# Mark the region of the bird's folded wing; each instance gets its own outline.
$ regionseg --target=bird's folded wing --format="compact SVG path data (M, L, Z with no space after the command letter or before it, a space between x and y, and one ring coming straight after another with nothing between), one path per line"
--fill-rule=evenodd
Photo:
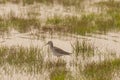
M70 55L71 53L65 51L59 48L55 47L54 46L55 51L56 51L61 54Z

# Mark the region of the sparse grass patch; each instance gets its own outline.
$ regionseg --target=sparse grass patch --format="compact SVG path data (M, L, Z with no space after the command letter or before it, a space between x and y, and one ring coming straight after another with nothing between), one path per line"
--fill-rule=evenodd
M7 24L5 20L0 17L0 33L4 32L8 32L9 28L9 24L8 23Z
M1 19L0 22L0 30L4 32L9 30L9 28L13 28L19 31L20 32L26 32L31 30L32 29L39 29L41 25L40 20L35 19L33 18L27 19L14 17L10 17L10 19Z
M72 30L74 30L73 33L82 34L80 35L85 35L87 33L95 32L96 30L95 26L94 21L96 15L94 14L91 14L87 15L82 15L81 18L73 18L72 22L70 19L71 22L69 23L72 23Z
M65 61L61 59L57 62L52 61L48 60L47 62L44 62L44 56L42 54L44 53L41 53L41 49L40 49L36 47L30 47L26 48L19 46L5 47L7 46L1 46L0 49L0 66L2 66L8 64L9 66L13 66L18 69L22 71L27 71L29 73L37 73L37 74L41 72L43 70L51 70L58 67L66 67L66 63Z
M90 56L94 56L95 52L95 50L94 46L85 40L84 39L81 43L77 40L75 44L72 44L73 50L74 54L75 52L76 57L80 55L82 55L83 58L90 57Z
M51 18L48 18L46 22L46 24L49 24L56 25L58 25L56 26L61 25L63 19L59 16L56 15Z
M65 6L74 6L80 8L81 5L84 0L74 0L76 1L72 0L57 0L57 3L62 5Z
M41 3L49 5L54 3L55 0L22 0L21 3L22 1L23 5L30 5L36 3Z
M76 1L72 0L18 0L20 1L16 0L1 0L0 3L5 3L10 2L18 4L19 3L23 3L23 5L27 5L34 4L36 1L36 3L40 3L47 4L47 5L56 3L64 6L71 6L80 7L82 2L85 0L74 0Z
M1 57L0 55L0 61L1 65L5 65L7 63L10 65L16 66L19 67L19 68L25 66L23 67L27 68L28 71L31 71L36 70L36 72L40 72L43 66L43 63L44 59L42 54L41 56L41 52L40 49L32 47L28 48L26 48L18 46L17 47L15 46L11 47L10 48L8 47L0 47L0 53Z
M60 30L60 31L73 33L85 35L87 33L89 33L93 31L93 33L95 29L93 25L95 24L93 24L94 16L95 15L90 15L86 16L84 15L80 18L76 16L69 16L61 18L57 16L56 16L52 18L48 18L48 20L46 22L46 27L48 23L49 24L54 25L55 28L58 28L58 32ZM61 29L61 30L59 29L60 27Z
M119 12L120 10L120 1L112 0L109 0L105 1L101 1L97 3L94 3L100 7L102 7L106 8L106 10L110 13Z
M66 62L64 60L60 59L59 58L57 62L49 60L45 63L45 68L48 69L52 69L58 67L66 67Z
M102 14L98 16L96 16L95 24L96 24L97 31L98 30L103 33L107 33L108 32L116 29L118 27L115 26L115 22L113 18L112 17L107 15Z
M53 70L50 75L50 80L65 80L67 72L64 68L57 68Z
M93 33L97 32L106 33L113 30L113 31L116 30L120 29L120 18L119 18L120 16L118 12L119 11L110 11L112 12L105 11L108 13L95 14L81 15L80 13L81 17L75 16L67 16L63 17L55 15L54 17L50 18L47 19L46 23L43 27L43 29L45 32L48 31L52 33L55 32L71 33L75 34L86 35L88 33ZM12 13L9 15L11 16L9 20L0 19L0 31L7 31L7 29L13 27L19 31L21 32L25 32L31 30L33 28L41 29L40 28L41 24L40 20L39 20L33 17L36 15L38 15L38 13L33 14L35 13L31 11L30 10L30 14L29 14L31 18L27 19L14 17L14 14ZM99 3L97 4L107 5L108 8L111 4L113 7L114 8L118 8L115 5L116 3L119 9L119 4L117 4L114 0L112 4L112 0L110 3L106 1L107 2ZM78 0L73 2L78 3L80 2ZM40 2L45 2L42 0L40 0ZM64 3L64 1L61 1L59 2ZM72 0L69 1L72 2ZM64 0L66 1L68 0ZM54 0L53 1L54 3Z
M10 22L14 28L21 32L31 31L29 30L33 29L39 29L41 25L40 26L40 21L36 19L25 19L13 18L13 20L12 18Z
M115 1L116 0L100 1L100 2L96 3L96 5L98 5L98 7L101 7L102 9L104 8L106 10L102 12L106 15L106 16L103 16L104 18L106 18L106 16L108 16L111 17L111 19L110 18L107 20L107 19L102 19L103 21L102 22L98 22L102 24L102 22L107 24L103 24L105 26L103 27L104 30L104 27L106 27L106 30L107 30L106 33L109 30L109 27L110 29L113 29L118 31L120 30L120 15L119 14L120 13L120 1ZM106 22L106 21L108 21ZM105 20L106 20L106 21ZM101 26L102 26L102 25Z
M49 18L47 19L45 27L42 28L45 28L46 27L45 31L46 30L53 32L51 31L60 32L71 33L75 34L86 35L88 33L94 33L99 32L105 34L108 32L113 31L119 30L120 28L120 21L119 14L115 13L117 14L106 14L100 13L102 14L94 14L82 15L81 17L73 16L59 17L61 16L54 16L53 18Z
M106 60L102 62L98 63L93 62L93 63L86 65L86 66L84 70L85 77L89 80L111 80L113 76L114 71L117 71L115 70L120 71L120 59L115 59L113 60Z

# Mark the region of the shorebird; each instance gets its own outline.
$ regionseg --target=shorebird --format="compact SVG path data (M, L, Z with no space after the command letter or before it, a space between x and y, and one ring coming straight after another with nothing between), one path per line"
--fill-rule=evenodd
M65 51L57 47L53 46L53 42L52 41L48 41L47 45L49 45L52 52L54 53L52 54L58 57L66 55L70 55L71 53Z

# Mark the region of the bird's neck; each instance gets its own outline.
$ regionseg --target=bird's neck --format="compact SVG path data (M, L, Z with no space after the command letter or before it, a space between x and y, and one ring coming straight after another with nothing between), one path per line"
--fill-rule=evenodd
M50 48L53 48L53 44L52 45L51 43Z

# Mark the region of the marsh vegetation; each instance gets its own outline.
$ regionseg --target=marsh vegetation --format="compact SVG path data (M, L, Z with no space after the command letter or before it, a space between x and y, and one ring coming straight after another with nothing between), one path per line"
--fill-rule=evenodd
M100 0L96 1L96 0L91 1L85 0L19 0L21 1L15 0L1 0L0 3L0 42L0 76L1 74L0 80L16 80L14 79L23 80L119 80L120 78L120 53L119 55L120 49L120 38L119 34L120 28L120 1L114 0ZM58 46L64 50L72 52L72 56L63 56L59 58L53 56L51 52L47 46L43 46L51 39L55 44L55 46Z
M73 57L73 59L71 59L69 63L62 58L57 62L53 60L54 61L48 60L52 58L51 57L50 55L46 61L45 54L40 48L32 47L27 48L20 46L10 46L12 47L2 46L0 48L0 61L1 71L2 69L1 75L14 75L14 73L23 75L24 74L30 75L34 75L34 79L35 78L39 77L36 75L41 75L45 72L47 71L47 74L43 76L45 77L49 76L50 80L71 80L75 79L79 80L79 77L84 80L92 80L90 79L97 80L102 80L100 79L107 80L112 80L112 79L115 75L119 75L120 65L120 59L115 56L114 57L112 60L110 57L105 58L104 61L100 61L101 59L100 60L99 58L99 62L91 61L91 57L94 57L96 54L93 55L94 51L95 48L91 48L89 44L87 46L86 42L81 42L83 43L77 43L79 46L74 47L75 53L76 54L74 57L74 53L71 57ZM78 71L75 72L71 69L74 68ZM78 51L79 53L83 55L79 55L78 56ZM98 57L103 54L99 54L101 55L97 55ZM15 78L11 76L11 78L9 79ZM19 78L17 75L16 78ZM4 77L0 78L3 79L4 79ZM80 51L77 50L79 48ZM73 74L77 74L76 76ZM93 54L92 55L92 56L89 55ZM81 57L82 59L79 58ZM88 60L87 62L85 61ZM76 52L77 51L77 54Z

